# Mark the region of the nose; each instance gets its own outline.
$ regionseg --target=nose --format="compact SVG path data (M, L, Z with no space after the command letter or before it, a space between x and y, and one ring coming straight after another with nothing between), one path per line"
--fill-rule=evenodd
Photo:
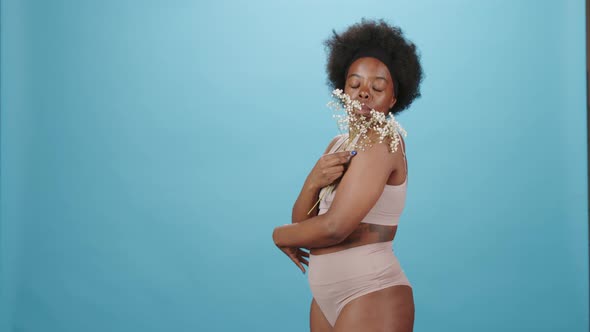
M365 90L363 90L359 92L359 97L362 99L368 99L369 97L369 93Z

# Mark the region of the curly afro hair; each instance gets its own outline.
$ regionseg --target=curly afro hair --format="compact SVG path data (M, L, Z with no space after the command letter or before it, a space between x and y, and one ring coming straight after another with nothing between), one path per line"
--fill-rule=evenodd
M388 24L382 20L377 21L362 19L360 23L353 24L343 34L338 34L333 29L333 36L324 42L328 52L327 72L328 76L328 83L332 89L344 89L346 79L345 74L352 58L359 49L366 48L381 48L389 55L395 72L391 73L399 83L397 101L389 111L395 115L408 108L415 99L421 96L419 88L423 77L422 69L416 47L413 43L405 39L400 28Z

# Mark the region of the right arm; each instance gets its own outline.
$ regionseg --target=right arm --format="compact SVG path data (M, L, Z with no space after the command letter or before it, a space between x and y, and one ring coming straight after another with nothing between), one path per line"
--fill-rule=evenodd
M336 163L340 162L342 164L348 161L348 157L342 158L341 156L337 161L335 156L331 158L327 158L327 154L340 136L336 136L328 146L323 155L314 167L306 179L298 197L294 204L292 211L292 223L297 223L318 215L319 207L314 208L308 215L308 213L315 204L319 198L319 192L322 188L335 180L342 175L340 171L344 167ZM324 179L319 180L319 175L323 175ZM328 177L329 183L326 183L325 177ZM344 156L346 153L340 155ZM325 174L318 174L318 172Z
M389 145L385 143L378 143L366 151L358 154L350 164L338 187L338 191L327 213L307 219L301 222L276 227L273 232L273 240L276 246L285 252L290 253L286 248L323 248L340 243L348 237L358 226L378 200L382 194L388 178L394 169L396 156L389 152ZM288 255L296 261L295 255Z
M341 136L336 136L328 146L324 153L316 163L307 177L292 210L292 224L301 225L303 221L308 220L317 216L319 209L318 207L314 207L319 197L319 193L322 188L332 183L343 175L345 170L344 166L350 159L355 154L347 151L335 153L328 153ZM305 273L304 265L308 265L307 257L309 257L309 253L299 248L279 248ZM276 228L273 232L273 240L277 243L275 238Z

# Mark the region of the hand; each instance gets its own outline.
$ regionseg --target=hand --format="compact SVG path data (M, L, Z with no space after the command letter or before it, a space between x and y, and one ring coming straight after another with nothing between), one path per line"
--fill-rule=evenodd
M310 253L306 252L300 248L284 247L277 247L283 252L300 268L303 273L305 273L305 269L303 265L304 265L308 266L308 262L309 254Z
M342 176L351 158L356 155L356 151L345 151L333 153L323 155L316 163L309 175L306 181L307 183L315 188L322 188L329 185Z

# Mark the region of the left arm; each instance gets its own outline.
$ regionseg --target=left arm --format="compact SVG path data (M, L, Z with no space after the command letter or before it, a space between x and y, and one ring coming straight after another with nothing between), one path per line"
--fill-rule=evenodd
M327 213L313 217L299 223L286 225L275 228L273 235L273 240L278 247L319 248L327 247L340 243L353 232L377 201L381 195L388 178L394 168L395 153L390 153L386 143L376 143L365 152L360 151L352 160L338 187L338 191Z

